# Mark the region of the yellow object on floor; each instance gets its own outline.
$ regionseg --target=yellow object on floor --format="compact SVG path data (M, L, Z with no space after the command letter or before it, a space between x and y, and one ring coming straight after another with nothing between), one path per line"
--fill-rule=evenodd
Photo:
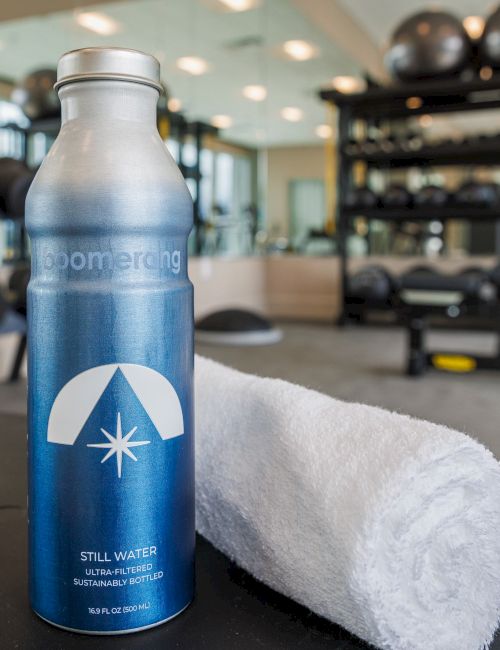
M454 355L441 354L432 356L432 363L435 368L451 372L464 373L470 372L476 369L477 363L475 359L471 357L462 355Z

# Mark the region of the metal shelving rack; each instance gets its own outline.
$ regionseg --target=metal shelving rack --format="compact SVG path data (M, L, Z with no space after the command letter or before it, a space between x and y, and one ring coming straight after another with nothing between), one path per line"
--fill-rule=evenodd
M337 237L341 264L343 307L340 323L346 322L346 298L348 278L348 262L347 239L352 220L356 217L362 216L369 220L380 220L398 222L460 219L477 222L500 222L500 208L488 207L474 207L450 203L439 207L425 207L385 208L381 207L353 209L346 206L346 194L353 185L353 168L356 163L363 162L368 170L375 168L386 170L399 168L435 166L500 165L500 137L480 138L470 141L425 145L413 151L395 149L390 152L373 147L370 152L348 152L350 139L353 135L354 125L361 120L371 125L412 118L418 115L500 109L500 73L487 80L476 77L467 81L458 79L432 80L384 87L374 86L361 93L346 94L330 89L320 91L320 98L338 108ZM407 101L418 97L418 101Z

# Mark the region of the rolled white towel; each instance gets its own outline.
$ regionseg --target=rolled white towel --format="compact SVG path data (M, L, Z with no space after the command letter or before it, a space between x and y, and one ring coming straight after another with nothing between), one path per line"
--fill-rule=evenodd
M477 650L488 646L497 625L500 609L500 466L489 451L470 437L447 428L368 406L338 401L314 391L279 380L246 375L206 359L196 357L196 400L197 526L200 533L258 579L378 647L391 650Z

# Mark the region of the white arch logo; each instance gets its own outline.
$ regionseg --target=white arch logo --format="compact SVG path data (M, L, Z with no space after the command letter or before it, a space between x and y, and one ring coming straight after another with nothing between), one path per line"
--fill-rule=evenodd
M73 377L59 392L54 402L49 416L47 438L49 442L67 445L73 445L83 428L88 418L110 382L116 371L120 369L163 440L183 435L184 431L182 408L176 392L171 383L157 371L141 365L121 363L114 363L91 368Z

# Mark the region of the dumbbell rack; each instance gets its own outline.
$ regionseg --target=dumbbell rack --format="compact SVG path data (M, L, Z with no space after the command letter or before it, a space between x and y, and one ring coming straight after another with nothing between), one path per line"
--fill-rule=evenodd
M353 220L358 217L363 217L367 220L398 222L465 220L473 222L500 222L500 207L474 207L452 203L437 207L419 207L389 208L379 207L354 209L346 205L347 194L354 185L354 168L357 163L364 163L367 172L372 168L387 170L413 167L482 165L487 166L500 166L500 138L478 139L472 142L450 142L434 145L424 145L412 151L395 149L390 152L372 147L370 151L351 152L348 146L356 125L360 120L368 126L376 126L396 120L401 121L421 115L477 111L489 109L500 109L500 72L486 80L476 77L466 81L458 79L429 80L383 87L373 86L361 93L347 94L331 89L320 90L320 98L338 108L337 159L337 231L336 236L340 260L342 306L338 324L344 324L349 319L348 306L346 300L349 276L347 240ZM497 363L500 368L500 357Z

